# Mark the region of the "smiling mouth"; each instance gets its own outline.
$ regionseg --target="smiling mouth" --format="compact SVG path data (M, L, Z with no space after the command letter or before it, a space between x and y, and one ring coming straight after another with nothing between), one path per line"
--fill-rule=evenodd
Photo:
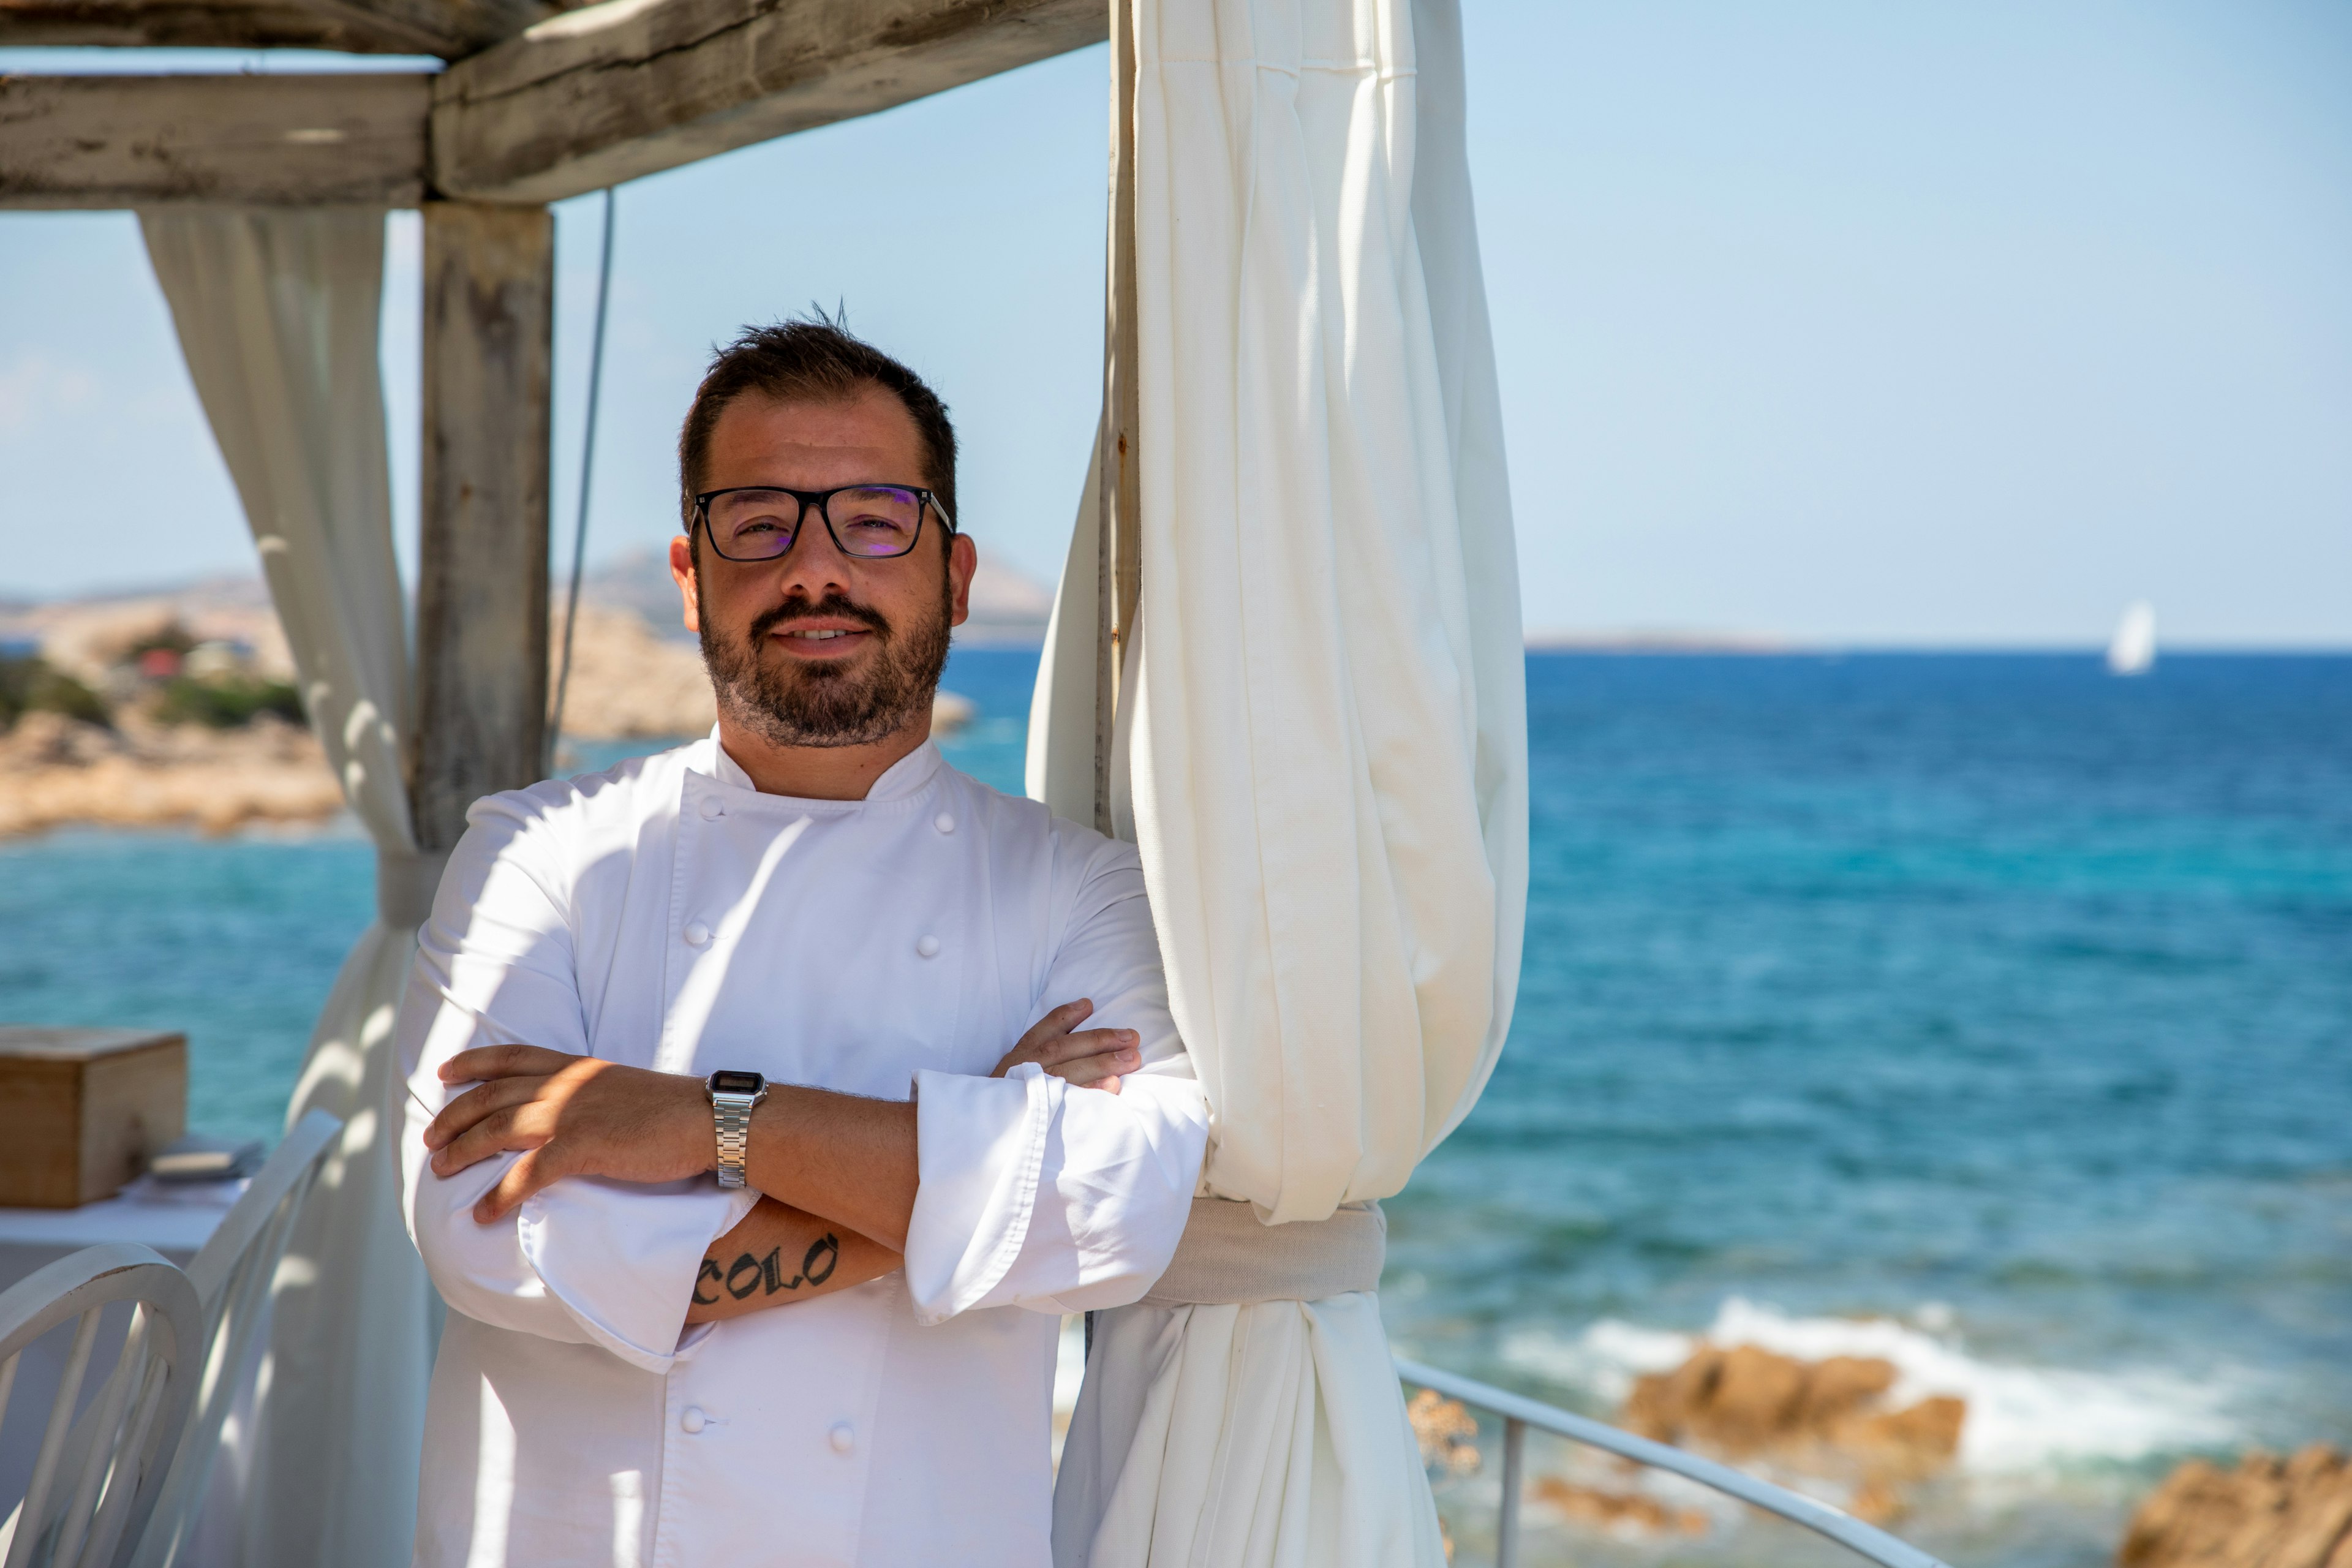
M888 626L878 614L862 609L836 594L814 604L799 595L755 619L751 629L753 647L772 644L791 659L810 664L838 664L865 650L870 643L888 647Z
M780 629L769 634L770 637L780 644L790 656L805 660L824 661L846 657L856 650L858 644L872 640L875 634L870 627L803 627L793 629Z

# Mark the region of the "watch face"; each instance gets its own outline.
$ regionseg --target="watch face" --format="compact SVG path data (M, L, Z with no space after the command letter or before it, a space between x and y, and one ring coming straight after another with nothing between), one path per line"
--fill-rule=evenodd
M759 1093L765 1086L764 1075L747 1071L722 1070L711 1074L708 1080L709 1091L714 1094L751 1095Z

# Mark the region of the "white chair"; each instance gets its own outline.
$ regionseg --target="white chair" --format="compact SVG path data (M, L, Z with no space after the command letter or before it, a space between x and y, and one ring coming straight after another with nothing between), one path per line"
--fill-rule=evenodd
M270 1289L302 1206L344 1127L341 1120L313 1109L291 1130L187 1268L187 1274L202 1304L204 1355L196 1407L179 1442L161 1497L143 1533L125 1537L135 1545L122 1559L132 1568L167 1568L186 1550L217 1453L224 1423L256 1371L263 1326L268 1321Z
M160 1483L139 1500L135 1516L109 1539L118 1547L110 1553L95 1534L85 1543L80 1563L94 1568L136 1563L142 1568L164 1568L187 1549L205 1496L225 1422L255 1373L263 1329L268 1321L268 1293L296 1219L343 1126L336 1118L313 1110L290 1131L190 1264L185 1276L198 1303L199 1325L187 1339L194 1402L166 1447L160 1439L150 1449ZM41 1462L59 1475L88 1476L100 1446L102 1402L94 1402L60 1443L45 1440ZM76 1561L67 1554L27 1559L65 1568ZM0 1410L5 1410L7 1373L0 1373ZM36 1274L17 1289L26 1289L44 1277ZM20 1568L12 1554L4 1568Z
M102 1568L114 1562L120 1543L139 1539L162 1494L168 1464L178 1451L193 1409L204 1312L187 1276L145 1246L118 1243L87 1248L39 1269L0 1296L0 1421L5 1418L24 1349L69 1320L78 1320L26 1495L0 1530L5 1568ZM74 1412L99 1340L105 1309L119 1302L132 1306L113 1369L78 1423Z

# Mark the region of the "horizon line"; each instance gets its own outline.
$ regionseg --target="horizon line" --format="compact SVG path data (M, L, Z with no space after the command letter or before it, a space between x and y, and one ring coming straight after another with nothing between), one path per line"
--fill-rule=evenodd
M1816 658L1863 655L2103 655L2107 644L2104 637L2021 637L1962 633L1916 637L1815 636L1731 629L1621 627L1601 629L1556 626L1527 627L1521 644L1528 653L1676 657ZM53 606L170 597L207 589L264 587L258 571L231 571L182 578L173 582L117 585L46 594L0 588L0 619ZM2192 635L2159 639L2158 656L2352 656L2352 633L2336 637L2272 638ZM1044 617L988 616L969 626L956 639L966 646L1041 647L1046 624Z

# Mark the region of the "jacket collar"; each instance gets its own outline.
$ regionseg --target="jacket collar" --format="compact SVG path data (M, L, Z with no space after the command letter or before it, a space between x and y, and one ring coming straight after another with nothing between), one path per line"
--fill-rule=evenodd
M934 739L929 738L875 780L862 804L881 804L910 798L921 792L943 764L943 758ZM758 792L753 781L720 743L719 727L715 725L709 735L709 774L719 783L741 790ZM808 801L807 805L836 807L861 804L857 802ZM798 801L798 797L768 795L767 799Z

